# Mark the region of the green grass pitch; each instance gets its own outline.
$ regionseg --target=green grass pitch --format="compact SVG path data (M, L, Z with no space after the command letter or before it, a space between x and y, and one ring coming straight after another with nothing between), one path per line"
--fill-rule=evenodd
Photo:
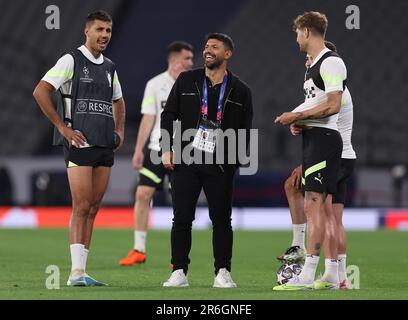
M59 229L51 230L0 230L0 299L182 299L231 299L244 300L259 299L264 300L299 299L408 299L407 281L408 277L408 232L379 231L375 232L351 232L347 234L349 243L348 264L358 265L360 272L360 289L347 291L273 292L272 288L275 284L275 277L279 264L275 257L289 245L291 238L291 232L261 232L235 231L232 275L239 288L234 289L212 289L213 277L213 261L210 231L194 231L193 236L193 243L189 273L190 288L163 288L162 283L170 274L169 262L170 258L170 233L166 231L151 231L148 235L148 256L146 264L130 267L119 267L118 262L131 247L134 233L130 230L95 230L87 270L90 275L101 281L109 283L110 287L98 287L70 288L65 285L70 267L68 236L67 230ZM46 289L45 282L48 275L45 271L48 265L57 265L61 272L61 286L59 290ZM321 272L324 263L322 258L318 272Z

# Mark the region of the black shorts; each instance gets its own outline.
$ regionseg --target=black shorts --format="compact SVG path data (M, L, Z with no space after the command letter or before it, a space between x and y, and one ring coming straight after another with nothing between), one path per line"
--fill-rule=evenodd
M112 167L114 163L114 153L112 148L95 146L86 148L79 148L73 147L69 148L69 146L64 142L63 148L64 158L67 168L78 166L84 166L97 167L101 166L106 167Z
M304 178L304 190L321 193L334 194L336 193L338 177L340 168L340 162L343 146L342 139L338 131L330 129L317 127L314 127L310 129L304 130L302 135L303 139L303 161L302 174Z
M352 174L354 170L355 163L356 159L345 159L341 158L341 164L338 179L337 186L337 190L335 194L333 194L333 198L332 203L340 203L344 205L345 203L346 198L347 184L346 185L347 180Z
M150 149L148 149L144 154L143 166L139 172L140 176L138 185L154 187L157 190L163 190L163 181L166 174L168 174L167 170L164 167L162 163L158 164L154 164L151 159L152 155L159 159L158 152Z

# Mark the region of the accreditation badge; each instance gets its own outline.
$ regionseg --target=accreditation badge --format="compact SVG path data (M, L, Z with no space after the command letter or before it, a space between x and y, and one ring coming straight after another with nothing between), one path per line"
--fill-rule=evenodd
M214 153L215 148L217 141L217 137L218 133L217 129L219 129L219 124L209 120L202 119L200 123L199 127L193 141L192 146L197 149L205 152Z

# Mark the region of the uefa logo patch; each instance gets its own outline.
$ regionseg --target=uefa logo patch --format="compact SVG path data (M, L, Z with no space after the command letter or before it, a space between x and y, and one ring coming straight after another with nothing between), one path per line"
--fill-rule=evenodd
M77 104L76 108L77 112L85 112L87 109L87 103L84 101L79 101Z
M88 78L89 76L89 69L85 66L84 65L83 71L85 78Z

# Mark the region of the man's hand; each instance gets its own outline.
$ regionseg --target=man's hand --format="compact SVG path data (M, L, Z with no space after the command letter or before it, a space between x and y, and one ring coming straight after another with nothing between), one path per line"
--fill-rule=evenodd
M79 131L75 131L70 128L64 125L60 131L61 135L68 141L70 148L72 144L73 145L77 147L79 147L86 144L88 142L87 141L83 134Z
M114 130L115 134L116 132L120 138L120 142L118 146L114 149L114 153L115 152L121 148L124 143L124 132L119 130Z
M162 156L162 161L165 168L169 170L174 170L173 156L173 152L169 151L167 152L165 152Z
M136 150L133 156L132 163L134 168L139 171L142 167L144 159L144 155L143 152L137 151Z
M274 122L277 123L279 123L283 125L289 125L293 123L298 120L300 113L288 112L284 112L284 113L277 117L276 118Z
M297 136L302 134L303 129L302 126L297 126L297 125L292 123L290 126L290 130L293 136Z
M293 186L300 190L301 188L302 169L302 168L302 165L297 166L292 172L291 176L293 176Z

